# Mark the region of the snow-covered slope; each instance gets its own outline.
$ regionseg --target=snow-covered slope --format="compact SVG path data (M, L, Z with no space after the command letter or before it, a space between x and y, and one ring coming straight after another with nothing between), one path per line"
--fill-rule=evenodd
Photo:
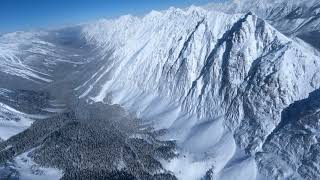
M28 32L30 33L24 32L17 32L13 33L5 34L0 36L0 69L1 73L20 77L34 81L41 82L51 82L49 75L38 70L32 67L28 66L28 62L33 58L34 54L41 53L44 55L49 52L53 45L49 43L40 40L37 36L41 36L45 35L45 32L34 33ZM27 52L30 56L26 56Z
M61 100L67 104L71 94L76 93L79 99L92 104L99 102L119 104L138 115L146 127L152 126L161 135L160 140L175 140L178 146L177 156L170 160L158 159L166 170L172 171L178 179L256 179L268 177L272 179L290 179L294 178L319 179L318 144L317 110L306 108L294 121L291 110L301 106L294 102L305 98L320 86L320 60L317 51L311 46L296 38L298 37L315 46L300 35L306 32L311 32L312 37L318 29L318 1L259 1L247 0L224 4L207 6L203 8L193 6L186 9L171 8L165 11L154 11L142 17L124 16L117 19L99 21L72 28L43 32L22 32L0 35L0 74L1 88L0 126L5 128L12 124L17 128L0 136L4 140L19 132L31 124L33 118L26 112L36 110L54 113L63 112L63 107L53 107L50 97L46 99L47 104L40 107L38 101L29 103L29 99L21 104L8 94L27 87L37 91L44 90L54 94ZM35 143L39 146L43 144L42 140L28 141L32 148ZM24 143L18 138L12 138L2 143L15 142ZM314 105L313 101L305 100L302 104L309 104ZM39 155L39 159L46 163L46 157ZM28 140L23 133L16 136ZM93 126L101 134L98 124ZM48 148L55 147L51 141ZM44 124L38 122L39 128ZM77 100L72 99L76 105ZM212 9L226 11L221 12ZM62 132L74 132L66 130ZM311 100L316 97L310 96Z
M0 35L0 79L1 87L24 89L37 89L61 79L61 77L65 77L66 75L64 71L71 66L77 66L86 63L89 59L85 59L88 51L84 51L80 48L84 48L84 44L79 36L79 31L80 27L76 26L74 27L48 31L22 32L17 32Z
M18 112L10 107L2 103L0 103L0 141L2 140L6 140L12 136L17 134L23 131L29 127L30 127L33 121L20 112Z
M126 16L113 20L102 20L98 22L86 25L83 30L83 34L89 43L100 49L100 53L108 57L105 64L91 77L83 85L76 88L80 98L88 98L96 102L101 101L110 102L122 105L128 109L135 112L147 123L151 123L157 129L169 129L163 139L176 139L186 157L167 164L168 169L177 172L191 172L187 177L180 175L181 179L189 178L193 179L200 178L206 175L213 177L230 178L229 174L237 174L239 167L243 167L245 179L255 178L259 175L254 171L255 161L249 156L242 155L244 150L253 156L259 151L267 138L280 122L282 110L296 100L307 97L308 93L319 88L319 57L314 54L312 48L300 45L282 34L265 21L250 13L244 14L227 14L215 11L210 11L196 7L191 7L185 10L172 8L166 11L158 12L154 11L142 18ZM199 167L197 171L189 171L195 167Z
M64 104L58 104L54 101L50 101L48 96L46 93L22 90L12 90L0 88L0 139L6 140L13 136L22 132L31 126L32 123L36 120L45 119L57 113L62 112L66 109Z
M6 140L30 127L34 120L47 118L51 115L64 111L65 105L47 94L50 94L41 90L51 86L61 80L61 76L65 78L69 72L64 70L70 67L76 68L76 66L86 61L78 57L80 53L77 46L79 43L73 37L72 42L75 45L65 45L70 41L70 38L75 36L81 41L74 30L71 37L67 37L69 29L56 31L24 32L17 32L0 35L0 139ZM77 27L72 28L77 30ZM53 90L55 88L49 88Z
M14 160L7 165L9 166L2 169L0 166L0 177L8 177L3 179L13 179L34 180L54 180L59 179L63 177L63 173L62 170L56 169L54 168L42 167L33 161L29 154L31 152L26 152L20 155L19 155L13 159ZM1 174L1 172L11 172L11 174ZM12 147L7 147L8 150ZM3 171L6 170L8 171Z
M290 36L294 37L298 37L311 44L319 49L320 47L319 43L320 35L320 1L316 0L238 0L230 0L224 3L213 3L206 6L207 9L214 9L228 13L245 13L250 11L255 13L260 17L267 20L269 22L276 28L283 33Z
M319 146L319 125L320 91L318 90L312 92L308 98L296 102L285 109L282 113L281 123L279 125L268 138L263 147L263 151L256 156L257 160L261 166L261 170L280 179L306 179L311 180L319 178L319 168L320 170L319 155L320 151Z

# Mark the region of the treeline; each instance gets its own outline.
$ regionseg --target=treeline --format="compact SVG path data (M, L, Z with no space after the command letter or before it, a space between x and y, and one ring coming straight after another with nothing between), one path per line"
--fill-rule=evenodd
M140 127L136 118L127 113L119 106L112 106L104 104L95 104L91 105L79 103L71 106L70 111L44 120L38 120L28 129L4 142L0 143L0 163L3 163L22 153L34 150L29 155L35 162L43 166L57 168L64 171L64 175L62 179L157 179L176 179L173 175L165 171L157 159L169 159L175 156L174 150L175 146L174 142L163 142L158 140L154 137L154 133L147 131L139 131ZM10 145L11 147L6 149Z

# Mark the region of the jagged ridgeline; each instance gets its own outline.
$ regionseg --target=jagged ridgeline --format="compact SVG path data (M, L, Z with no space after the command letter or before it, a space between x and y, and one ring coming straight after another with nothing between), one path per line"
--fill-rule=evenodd
M127 15L114 19L103 20L71 27L47 31L9 33L0 35L0 163L0 177L10 178L95 179L177 179L187 180L210 179L224 180L297 179L320 179L319 142L319 116L320 58L318 38L319 32L320 5L318 0L306 1L282 0L244 0L197 7L193 6L185 9L173 8L162 11L153 11L141 17Z

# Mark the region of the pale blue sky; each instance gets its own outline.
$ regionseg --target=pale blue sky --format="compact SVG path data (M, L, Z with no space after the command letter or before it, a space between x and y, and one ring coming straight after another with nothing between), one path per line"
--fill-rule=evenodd
M192 4L199 5L214 1L220 1L218 0L0 0L0 32L7 32L19 30L26 30L38 28L43 28L73 24L90 21L94 19L115 17L126 14L142 15L153 9L159 10L167 8L171 6L178 7L184 7L192 5Z

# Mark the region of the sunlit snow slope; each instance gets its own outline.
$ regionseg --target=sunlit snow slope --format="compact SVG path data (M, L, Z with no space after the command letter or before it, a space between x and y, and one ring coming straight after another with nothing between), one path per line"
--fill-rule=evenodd
M310 46L302 46L279 32L265 21L251 13L243 14L229 14L195 7L191 7L185 10L172 8L166 11L160 12L154 11L141 18L130 16L126 16L113 20L103 20L87 25L83 28L83 34L87 42L98 48L101 54L108 56L106 63L91 77L81 86L75 89L79 92L79 98L87 98L95 102L103 101L119 104L136 113L143 119L146 124L150 123L157 129L167 129L164 139L176 140L184 156L164 164L181 179L196 179L204 177L227 179L255 179L261 176L256 167L255 154L262 151L262 146L267 138L280 123L282 110L295 101L307 97L309 92L319 88L320 75L319 58Z
M207 9L212 10L214 9L228 13L240 13L253 12L270 23L280 31L285 34L291 37L296 37L302 39L318 49L320 48L319 42L320 36L320 1L316 0L238 0L232 0L222 3L213 3L206 6Z
M317 41L319 6L318 1L275 1L245 0L184 9L171 8L164 11L153 11L143 17L123 16L117 19L103 20L74 27L50 31L36 32L19 32L0 35L0 140L5 148L2 153L8 152L12 149L19 149L19 153L27 153L25 147L18 144L28 145L29 149L43 147L36 150L37 158L51 165L42 154L57 147L51 145L58 142L52 141L45 146L41 140L34 142L29 140L22 131L30 126L32 122L52 113L62 113L69 102L70 95L76 94L78 99L72 99L73 104L80 102L90 104L94 107L103 107L107 104L119 104L139 117L145 127L152 127L160 140L176 142L177 148L173 159L156 159L162 163L156 165L160 167L150 172L139 158L132 162L128 160L127 165L133 162L142 166L127 172L137 175L147 170L149 177L164 172L183 180L208 179L234 180L243 179L320 179L319 166L318 106L320 79L320 61ZM89 126L96 128L97 136L104 130L91 124L86 117L75 129ZM27 158L24 154L11 153L16 164ZM29 165L35 164L27 159L26 163L22 163L20 171L29 173ZM41 132L42 122L38 121L33 127L35 134ZM115 151L121 157L132 158L115 147ZM152 142L149 138L131 136L144 142ZM130 150L133 158L140 153L139 149ZM111 167L124 167L126 163L120 164L107 164ZM59 129L59 133L67 132L66 140L72 131ZM18 137L25 138L29 143L20 142ZM53 171L55 175L60 177L61 171ZM58 164L54 165L63 169L65 164ZM84 164L90 166L91 161L87 160ZM49 122L55 125L53 117ZM10 143L16 146L6 148ZM92 132L87 128L82 128L87 132ZM23 97L14 99L18 94ZM83 140L88 137L84 133ZM124 137L125 146L128 141ZM49 98L46 93L54 96Z

